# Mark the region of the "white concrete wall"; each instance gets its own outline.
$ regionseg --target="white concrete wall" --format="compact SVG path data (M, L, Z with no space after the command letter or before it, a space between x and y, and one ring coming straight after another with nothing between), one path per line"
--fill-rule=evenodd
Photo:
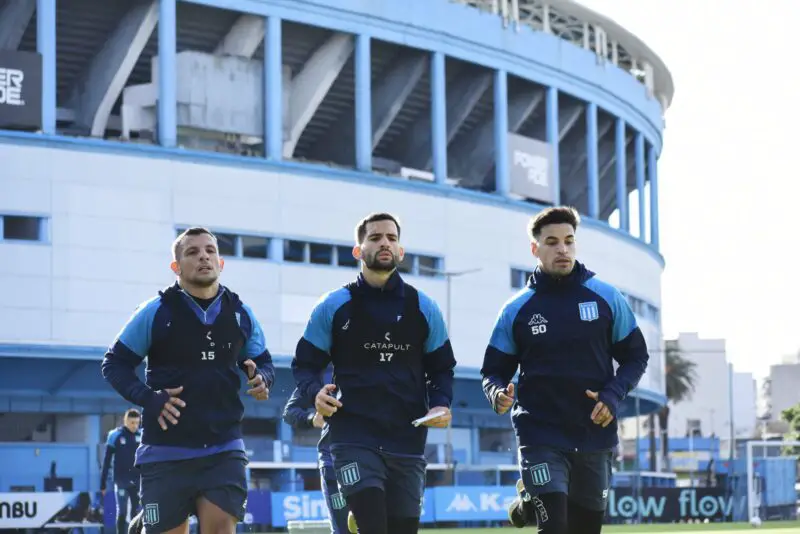
M199 224L218 230L352 244L354 224L369 211L386 210L398 214L403 222L402 241L408 252L442 256L446 270L481 268L480 272L452 280L452 340L460 366L479 367L498 309L514 291L510 285L510 267L534 266L525 230L530 213L458 199L356 183L238 167L151 158L143 154L124 155L76 150L0 144L3 172L0 176L0 210L50 216L50 244L0 242L0 271L7 291L0 303L0 341L107 346L137 304L174 280L168 265L176 226ZM283 263L250 259L229 259L222 281L243 296L262 322L271 352L291 355L315 301L323 293L355 277L351 268ZM619 236L586 226L579 230L579 258L607 282L660 308L660 266L653 256ZM410 282L426 292L445 310L446 285L443 279L410 276ZM663 391L663 366L660 349L653 351L653 369L641 386ZM660 325L639 318L649 343L661 345Z

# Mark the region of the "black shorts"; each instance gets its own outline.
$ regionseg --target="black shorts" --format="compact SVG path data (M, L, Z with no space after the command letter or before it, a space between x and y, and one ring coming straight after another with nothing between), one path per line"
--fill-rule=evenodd
M228 451L203 457L178 461L147 463L140 465L143 518L147 534L156 534L170 530L179 526L191 515L196 514L196 500L203 496L239 521L244 518L247 495L246 468L247 460L242 451Z
M426 460L420 456L404 456L381 452L373 449L349 445L336 447L333 452L337 481L345 498L365 488L376 487L384 491L387 504L387 515L393 518L420 517L426 477Z
M526 491L533 496L548 493L566 493L569 499L586 508L597 511L605 511L612 474L612 451L582 452L562 451L545 447L521 447L520 452L520 472Z

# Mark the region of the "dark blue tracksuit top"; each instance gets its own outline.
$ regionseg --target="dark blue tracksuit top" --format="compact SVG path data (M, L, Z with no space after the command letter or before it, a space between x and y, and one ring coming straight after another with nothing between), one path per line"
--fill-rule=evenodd
M141 429L134 434L124 426L120 426L111 430L107 436L106 447L101 476L101 490L105 490L107 486L108 475L113 462L113 484L123 488L138 486L139 474L134 465L136 452L141 440Z
M431 406L449 407L452 401L455 360L441 312L433 300L408 284L395 272L382 289L369 286L361 274L355 282L324 295L313 310L305 331L297 346L292 368L299 392L311 407L322 385L321 373L331 362L333 366L333 383L337 385L336 394L344 406L328 419L331 447L356 444L389 453L423 456L428 427L412 427L412 421L425 415Z
M214 299L197 299L188 294L177 283L138 307L104 357L101 368L103 376L120 395L130 402L143 407L142 424L142 442L137 451L136 464L190 459L228 451L237 451L245 455L241 429L244 407L241 398L243 360L252 359L269 388L275 375L270 353L266 347L263 331L251 309L234 293L222 286ZM163 431L156 421L168 396L163 389L185 387L179 397L186 402L177 425L168 424L168 430ZM146 359L146 383L141 383L134 369Z
M645 371L649 358L645 341L627 301L616 288L597 279L595 274L577 262L571 274L562 278L551 277L537 267L525 288L507 302L498 315L481 370L485 395L494 406L499 390L508 386L518 368L520 373L511 418L520 446L547 446L570 451L594 451L614 448L618 441L616 420L603 429L589 418L596 403L585 395L586 390L595 391L615 415L619 404L636 385ZM615 374L613 360L620 364Z

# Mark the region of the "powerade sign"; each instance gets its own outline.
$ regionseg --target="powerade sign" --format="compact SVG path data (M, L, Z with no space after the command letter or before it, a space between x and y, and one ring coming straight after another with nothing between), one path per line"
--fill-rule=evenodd
M276 492L271 494L272 527L285 527L289 521L329 520L326 503L321 491L305 491L303 492ZM424 495L421 522L433 522L435 517L432 508L433 497L431 489L427 489Z
M632 488L616 488L609 492L606 517L607 522L621 522L641 516L642 520L657 522L671 522L679 520L692 519L715 521L730 521L735 517L745 517L746 505L746 496L726 495L723 488L642 488L640 496L635 496Z
M20 128L38 130L42 128L42 58L38 53L12 50L0 50L0 128Z

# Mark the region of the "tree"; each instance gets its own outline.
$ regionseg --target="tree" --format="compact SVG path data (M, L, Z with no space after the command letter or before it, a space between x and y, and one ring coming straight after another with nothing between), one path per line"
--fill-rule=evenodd
M789 441L796 441L800 440L800 403L786 409L781 412L781 418L789 424L789 431L783 438ZM795 455L800 454L800 448L796 447L784 449L784 454L790 455Z
M680 346L676 340L667 340L665 344L665 370L667 403L658 414L661 437L661 448L664 465L668 465L668 423L671 404L677 403L690 397L694 393L697 376L695 368L695 363L683 357Z

